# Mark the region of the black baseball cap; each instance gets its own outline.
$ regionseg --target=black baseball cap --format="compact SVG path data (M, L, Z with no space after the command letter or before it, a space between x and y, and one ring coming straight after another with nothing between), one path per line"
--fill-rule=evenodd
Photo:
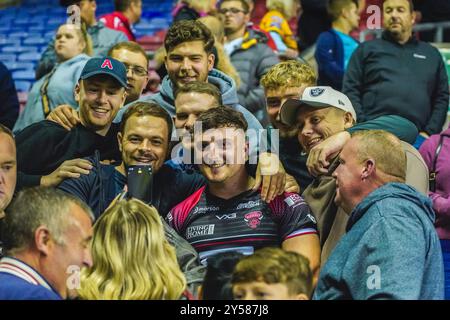
M127 87L127 70L124 64L117 60L113 58L109 57L95 57L88 60L82 71L80 76L80 80L84 80L96 75L104 74L112 77L119 82L122 87Z

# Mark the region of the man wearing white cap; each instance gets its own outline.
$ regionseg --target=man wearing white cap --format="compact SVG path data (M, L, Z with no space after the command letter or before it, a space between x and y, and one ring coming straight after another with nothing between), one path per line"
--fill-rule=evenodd
M282 106L280 112L280 120L287 125L299 125L298 139L304 151L309 154L307 163L309 171L314 175L319 177L301 194L310 206L317 219L320 235L322 250L322 256L321 260L323 265L336 244L345 232L348 216L344 211L333 203L336 192L336 181L331 175L338 164L337 155L342 149L346 142L350 139L353 132L372 129L383 129L392 133L404 140L408 137L392 116L382 116L373 120L356 124L356 113L350 101L346 95L327 86L306 87L299 98L290 98ZM415 187L421 192L426 193L428 186L428 177L426 167L420 155L409 143L401 142L407 154L408 169L406 176L406 183Z
M288 125L298 125L300 129L298 139L305 152L309 154L307 164L309 171L315 176L327 173L330 162L350 138L352 133L361 130L374 130L378 129L385 130L395 135L403 141L410 143L415 142L416 134L411 135L404 125L405 120L400 117L390 115L382 116L372 120L356 124L357 116L352 104L346 95L328 86L307 87L300 97L288 99L283 105L280 111L280 117L282 122Z

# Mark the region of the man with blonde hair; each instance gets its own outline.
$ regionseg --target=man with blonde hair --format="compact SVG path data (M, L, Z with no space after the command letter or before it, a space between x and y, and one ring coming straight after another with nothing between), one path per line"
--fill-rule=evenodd
M270 69L261 79L261 84L264 90L266 101L266 109L270 123L267 130L270 132L274 129L278 129L279 139L279 156L281 161L287 172L295 178L302 191L311 183L312 178L308 171L306 166L307 156L303 153L300 145L297 139L298 130L295 125L289 126L282 122L280 116L280 110L283 103L289 98L300 96L306 87L315 85L316 81L316 76L313 69L308 65L295 60L289 60L277 64ZM270 144L275 144L272 140Z
M368 130L355 133L340 153L338 166L333 175L337 180L337 193L334 201L350 215L346 234L335 248L321 272L318 285L314 294L314 299L444 299L444 285L443 264L439 240L433 225L435 216L430 199L404 183L406 175L406 155L399 140L392 134L379 130Z

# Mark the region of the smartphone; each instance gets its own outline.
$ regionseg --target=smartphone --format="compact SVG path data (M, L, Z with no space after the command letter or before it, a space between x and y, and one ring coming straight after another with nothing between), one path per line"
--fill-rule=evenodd
M152 203L153 176L151 165L132 165L128 167L127 178L128 194L128 198L135 198L140 200L148 204Z

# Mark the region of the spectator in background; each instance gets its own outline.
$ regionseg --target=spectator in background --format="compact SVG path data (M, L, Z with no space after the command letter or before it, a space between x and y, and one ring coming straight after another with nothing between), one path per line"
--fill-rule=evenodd
M157 210L136 199L119 200L110 206L95 224L91 248L92 248L93 265L82 270L79 293L80 299L91 300L176 300L181 298L185 292L186 286L186 280L178 265L174 249L166 239L163 226Z
M107 28L103 22L96 20L95 14L97 7L96 0L60 0L60 4L65 7L72 5L77 5L80 9L82 28L86 30L92 40L93 56L105 56L110 47L119 42L126 41L127 37L121 32ZM52 70L58 59L55 50L55 42L53 39L49 44L47 48L43 53L36 68L36 81Z
M105 26L111 29L119 31L125 34L129 41L136 41L135 35L132 30L132 25L139 22L141 18L142 12L142 0L114 0L115 10L113 13L107 14L101 17L100 21L105 24Z
M59 63L46 76L35 82L30 91L25 108L19 117L14 127L15 134L26 127L34 123L44 120L54 108L62 104L67 104L76 109L79 107L75 99L74 92L74 88L77 83L83 68L88 60L92 50L91 44L89 36L80 27L70 24L65 24L59 27L56 35L55 48Z
M214 67L218 70L224 73L233 79L235 83L239 95L241 84L241 80L240 76L238 72L231 62L230 58L226 52L224 47L225 39L225 33L224 26L221 20L214 16L208 16L199 18L198 21L202 22L210 30L213 35L215 39L213 52L215 56Z
M172 12L173 19L173 23L182 20L195 20L201 17L203 17L213 13L216 11L217 0L179 0L177 4Z
M268 45L266 36L261 32L248 28L248 24L250 20L249 6L245 0L225 0L221 2L219 10L220 16L224 23L226 39L225 50L230 57L233 64L238 71L242 82L238 90L238 96L241 104L254 114L260 122L264 125L268 123L265 107L265 102L264 91L260 84L261 77L267 72L269 68L279 62L278 58Z
M328 10L332 20L332 28L325 32L321 33L317 41L315 56L318 67L319 74L318 81L318 85L330 86L337 90L342 90L342 85L344 73L347 68L350 58L354 51L358 46L358 42L350 36L350 32L359 27L359 21L358 0L330 0Z
M253 255L242 258L237 264L232 276L232 287L233 295L235 300L309 300L312 294L313 288L313 276L310 268L308 259L301 255L295 252L289 252L273 247L268 247L257 250Z
M341 238L321 271L318 284L314 293L314 300L359 300L374 299L441 300L444 296L444 277L442 255L439 240L433 225L435 216L430 199L405 183L407 164L407 158L400 142L394 135L381 130L368 130L355 133L339 154L339 163L333 175L337 180L337 190L334 202L349 215L345 236Z
M148 72L149 59L145 51L139 44L129 41L131 42L122 42L115 45L108 51L108 56L109 56L123 63L127 70L127 82L128 80L127 95L125 104L131 103L139 99L147 84L149 79Z
M299 52L297 43L294 35L288 23L289 20L297 15L300 7L298 0L267 0L266 6L269 11L265 14L261 21L260 26L261 30L269 32L276 45L277 49L279 55L289 58L297 58Z
M442 129L446 118L449 101L449 86L443 58L437 49L426 43L413 38L412 32L415 16L411 0L386 0L383 4L383 16L384 30L382 38L362 43L353 54L344 77L343 91L350 99L355 109L360 122L374 119L384 115L397 115L414 123L419 133L416 144L418 145L431 134L439 133ZM411 132L417 130L412 127Z
M331 22L327 12L327 4L329 0L301 0L302 13L298 20L298 26L297 30L299 45L300 50L304 50L311 46L315 44L317 39L320 34L331 28Z
M203 283L199 290L199 299L204 300L233 300L233 294L231 281L233 272L236 265L244 255L238 252L226 252L222 253L219 253L209 258Z
M430 190L429 195L433 202L433 208L436 214L435 227L441 242L441 246L444 260L445 282L445 299L450 300L450 168L448 164L450 156L450 127L439 134L433 135L422 144L419 150L430 172Z
M3 255L2 232L2 226L5 216L5 210L8 206L13 196L16 184L17 173L16 147L14 138L11 130L0 123L0 259Z
M57 300L72 298L76 295L77 277L79 269L84 266L91 267L92 261L89 243L92 237L92 214L89 208L82 202L75 198L60 191L49 188L30 188L19 193L8 209L4 223L3 233L3 239L5 243L6 256L0 260L0 300Z
M0 108L0 124L12 129L16 121L19 114L20 107L16 90L14 82L12 78L11 73L4 64L0 61L0 101L2 102Z

